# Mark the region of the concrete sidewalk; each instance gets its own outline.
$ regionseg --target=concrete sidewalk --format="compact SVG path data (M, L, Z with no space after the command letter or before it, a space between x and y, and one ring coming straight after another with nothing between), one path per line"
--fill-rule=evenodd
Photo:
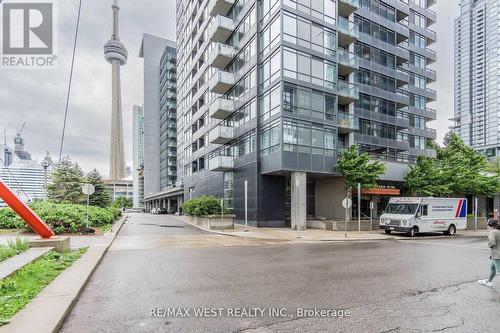
M289 228L261 228L251 227L245 228L245 225L235 224L234 229L216 230L217 229L207 230L189 222L182 216L171 215L175 218L204 231L212 233L230 236L266 240L276 240L297 242L318 241L351 241L374 240L379 240L394 239L394 236L385 234L378 231L366 232L347 232L347 238L345 232L314 229L309 229L298 232Z
M89 247L85 254L71 266L62 272L29 303L14 316L8 324L0 327L0 333L36 332L43 333L56 333L98 265L111 245L120 229L127 218L127 215L123 215L113 226L111 231L101 236L78 236L78 247ZM74 248L73 241L75 237L71 237L72 248Z
M348 231L347 235L342 231L335 231L315 229L309 229L298 232L289 228L258 228L249 226L247 229L244 225L235 224L233 230L215 230L217 229L208 230L200 227L187 221L184 216L170 215L173 217L197 228L207 232L229 236L267 240L278 240L296 242L319 241L360 241L377 240L400 239L408 239L408 235L397 233L387 235L382 231L377 230L360 232L354 231ZM467 230L459 231L454 237L488 237L488 231L484 230L472 231ZM440 234L418 234L415 238L420 239L424 238L451 237Z

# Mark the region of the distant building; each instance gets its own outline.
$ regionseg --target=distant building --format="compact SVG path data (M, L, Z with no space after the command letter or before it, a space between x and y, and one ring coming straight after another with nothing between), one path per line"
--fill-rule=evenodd
M462 0L460 4L461 10L460 16L455 20L455 81L454 131L459 134L466 144L483 151L490 157L500 156L500 134L498 130L498 124L500 120L500 110L498 105L500 85L500 68L497 64L500 60L500 26L498 22L498 14L500 10L500 2L496 0Z
M44 196L44 169L37 161L31 160L24 160L16 158L14 162L7 167L3 166L0 166L0 177L7 186L17 194L19 198L25 202L32 202L38 200L43 200ZM7 205L2 201L0 199L0 207L4 207ZM49 169L48 179L50 179L50 171Z
M140 208L142 200L144 196L144 182L142 172L144 165L144 114L143 107L135 105L133 107L133 165L132 169L133 185L133 208Z
M129 199L133 200L133 185L132 176L119 180L105 180L103 181L110 194L112 201L114 201L119 197L126 197Z
M145 34L142 41L140 55L144 60L144 103L143 107L144 139L144 161L141 173L144 180L144 200L146 208L159 207L177 211L182 201L182 183L177 182L178 176L177 166L178 162L177 147L178 142L177 129L177 107L176 46L175 42L154 36Z
M1 163L0 161L0 165L5 167L11 165L13 162L15 151L10 147L5 144L0 144L0 158L2 161Z
M24 160L31 160L31 154L24 149L25 144L25 140L22 136L22 128L16 135L14 139L15 148L14 149L15 153L19 159ZM23 127L24 129L24 124Z

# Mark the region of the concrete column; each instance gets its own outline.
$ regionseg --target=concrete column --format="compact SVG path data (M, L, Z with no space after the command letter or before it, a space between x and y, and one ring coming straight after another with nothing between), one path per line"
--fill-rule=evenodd
M291 175L291 228L297 231L297 226L302 230L307 229L307 186L307 174L304 172L292 172Z
M171 200L169 197L167 200L167 212L170 212L171 208Z

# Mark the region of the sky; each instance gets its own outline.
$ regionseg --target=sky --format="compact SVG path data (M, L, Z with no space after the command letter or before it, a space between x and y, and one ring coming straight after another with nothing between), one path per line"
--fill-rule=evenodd
M63 156L68 155L86 171L96 168L105 176L109 173L109 151L111 108L111 66L104 60L103 46L111 37L112 21L111 0L83 0L82 12L71 95ZM12 145L17 130L25 122L24 136L27 150L40 162L47 151L57 159L60 144L65 102L71 61L71 55L79 0L58 0L58 52L59 64L57 69L41 70L11 70L0 69L0 128L3 144L3 128L7 129L7 144ZM142 59L138 57L143 33L147 33L175 41L175 0L152 0L128 1L120 0L120 39L128 50L128 63L122 67L122 93L125 151L127 165L132 166L132 105L143 105L143 93ZM437 32L438 42L430 46L437 51L437 62L431 66L437 73L438 81L429 86L438 92L438 101L428 105L438 111L438 119L428 125L438 130L438 141L441 142L451 123L448 119L452 117L453 109L453 44L454 18L459 15L458 0L437 1L432 9L437 13L438 22L429 28Z

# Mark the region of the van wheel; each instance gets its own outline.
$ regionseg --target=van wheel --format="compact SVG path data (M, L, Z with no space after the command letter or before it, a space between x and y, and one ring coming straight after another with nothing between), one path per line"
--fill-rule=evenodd
M417 232L419 231L415 228L417 227L415 227L411 229L409 233L410 238L411 237L415 237L416 232Z
M391 230L385 230L385 234L390 235L391 234Z
M447 235L453 236L456 232L456 227L454 225L450 225L449 229L444 233Z

